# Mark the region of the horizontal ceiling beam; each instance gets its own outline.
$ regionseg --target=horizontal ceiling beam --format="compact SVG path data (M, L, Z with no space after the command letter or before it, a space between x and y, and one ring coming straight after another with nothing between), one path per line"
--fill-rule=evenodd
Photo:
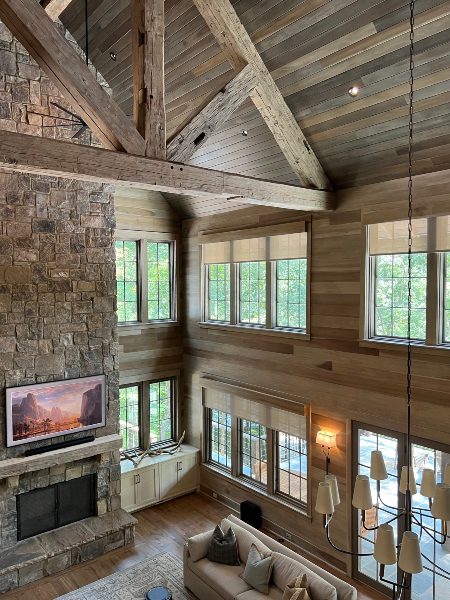
M87 124L103 145L108 148L130 152L134 154L143 154L145 150L145 142L131 121L97 81L96 77L64 37L45 11L36 0L0 0L0 19L27 50L77 113Z
M165 161L66 142L4 131L0 131L0 170L11 170L74 179L117 184L121 186L126 186L194 196L218 197L253 204L307 211L333 210L335 206L335 192L310 189L251 178L244 176Z

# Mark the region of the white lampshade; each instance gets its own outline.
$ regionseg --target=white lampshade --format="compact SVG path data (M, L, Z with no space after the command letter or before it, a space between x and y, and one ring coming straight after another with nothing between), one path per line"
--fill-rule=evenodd
M448 463L445 468L443 480L444 483L450 485L450 463Z
M391 565L397 563L397 556L394 535L394 531L392 526L388 524L381 524L378 529L376 535L376 539L374 549L374 557L376 561L385 565Z
M434 498L431 509L431 513L434 518L446 521L450 520L450 485L444 483L440 484L437 484L436 487Z
M325 476L325 482L329 483L331 488L333 503L334 507L335 507L340 504L340 498L338 486L336 476L332 474L328 474L326 475Z
M422 496L429 498L433 498L435 494L436 486L436 479L435 475L434 470L427 468L422 470L422 482L420 488L420 492Z
M371 452L371 458L370 477L371 479L379 481L387 479L388 477L383 455L380 450L375 450Z
M407 465L402 467L399 489L401 493L405 494L407 487L407 477L408 469ZM415 479L413 468L409 466L409 489L412 495L416 494L417 492L416 484Z
M398 563L399 567L404 573L415 574L422 572L423 568L418 535L414 532L410 531L405 531L403 535L399 557Z
M370 484L368 476L364 475L357 475L356 477L353 495L352 504L356 508L362 510L370 510L373 506Z
M334 506L332 496L332 492L330 483L326 482L320 482L318 488L315 509L317 512L323 515L328 515L333 514L334 510Z

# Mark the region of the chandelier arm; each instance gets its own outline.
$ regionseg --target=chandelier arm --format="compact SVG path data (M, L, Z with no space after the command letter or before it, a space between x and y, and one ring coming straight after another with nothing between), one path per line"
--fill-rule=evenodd
M437 544L443 545L445 544L447 540L447 536L444 534L440 534L442 536L443 540L444 541L440 541L432 534L439 534L437 530L433 529L431 529L422 524L413 514L412 516L413 520L418 524L421 529L422 530L426 532L428 536L434 540Z
M373 552L371 553L358 553L345 550L338 547L331 541L329 530L329 523L328 523L325 528L327 537L327 540L332 547L334 549L342 553L353 556L358 557L373 556Z
M447 571L434 562L421 552L421 556L432 565L433 565L434 569L439 569L437 570L442 571L443 574L440 573L438 574L446 579L450 580L450 572ZM423 567L427 570L434 572L434 570L429 568L430 567Z
M370 531L374 531L379 529L380 525L380 524L374 527L366 527L365 523L365 519L363 517L362 522L362 524L365 530ZM401 514L393 516L390 520L389 520L383 523L384 524L386 525L399 519L402 515L403 514Z
M377 498L384 507L394 511L401 511L402 513L405 511L405 507L394 507L387 504L381 499L381 495L379 491L377 494Z

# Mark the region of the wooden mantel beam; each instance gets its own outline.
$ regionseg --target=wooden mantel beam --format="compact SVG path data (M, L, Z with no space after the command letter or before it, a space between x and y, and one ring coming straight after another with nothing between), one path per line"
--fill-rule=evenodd
M193 0L196 6L232 65L238 72L246 64L252 65L260 81L250 95L253 101L266 123L294 172L305 185L321 189L331 189L331 185L321 165L307 141L297 122L245 29L229 0Z
M133 91L133 107L134 119L137 129L145 139L146 147L145 155L153 158L166 159L166 119L165 104L164 49L165 26L164 11L164 0L131 0L132 20Z
M136 154L143 154L145 145L142 137L137 131L132 122L99 84L94 75L63 36L37 0L0 0L0 19L23 45L57 87L72 107L89 126L92 131L107 148L122 150Z
M42 0L41 5L46 11L50 18L54 21L58 19L64 10L68 7L72 0Z
M172 139L167 148L167 158L178 162L187 163L192 156L221 125L225 123L248 96L258 83L258 78L252 66L248 64L231 82L212 99L186 127Z
M126 186L194 196L218 197L253 204L308 211L334 210L335 206L335 192L316 190L261 180L239 175L154 159L61 141L4 131L0 131L0 170L25 172L74 179L110 183Z

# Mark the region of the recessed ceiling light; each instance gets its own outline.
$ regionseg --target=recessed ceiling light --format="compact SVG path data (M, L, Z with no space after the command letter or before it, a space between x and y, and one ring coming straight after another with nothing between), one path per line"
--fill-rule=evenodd
M360 91L360 89L357 85L353 86L348 90L349 95L352 97L357 97Z
M244 129L241 133L242 133L242 136L247 137L248 135L248 131Z
M114 61L118 60L117 59L117 56L112 50L110 53L110 58Z

